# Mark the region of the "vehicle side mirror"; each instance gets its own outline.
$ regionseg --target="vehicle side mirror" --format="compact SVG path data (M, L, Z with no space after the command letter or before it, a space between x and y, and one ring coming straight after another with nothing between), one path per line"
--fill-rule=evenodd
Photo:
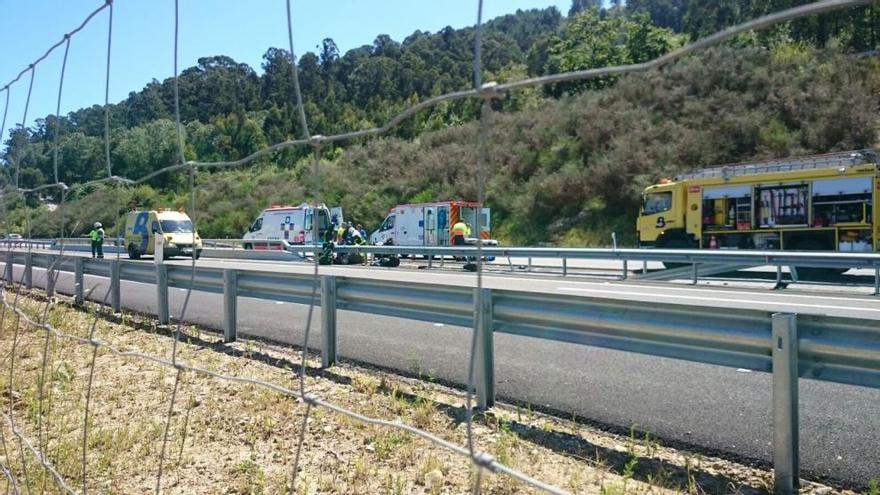
M159 233L158 228L154 227L152 228L152 232L153 234L157 234Z

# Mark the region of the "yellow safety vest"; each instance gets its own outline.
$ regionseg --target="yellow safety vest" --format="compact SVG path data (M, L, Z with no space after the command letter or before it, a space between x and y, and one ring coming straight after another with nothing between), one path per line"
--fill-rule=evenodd
M457 222L452 228L452 232L453 236L466 236L470 235L470 230L466 223L461 222Z

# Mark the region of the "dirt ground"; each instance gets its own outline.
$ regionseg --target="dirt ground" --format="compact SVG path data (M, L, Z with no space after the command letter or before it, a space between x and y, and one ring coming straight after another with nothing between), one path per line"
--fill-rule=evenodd
M137 357L115 355L100 347L94 356L93 383L89 399L85 477L82 462L87 390L94 346L53 336L4 309L0 326L0 408L8 415L11 410L16 429L51 462L73 490L83 492L83 478L90 493L131 494L154 493L171 396L178 370ZM476 446L506 465L569 492L581 494L668 493L766 493L772 485L771 472L665 447L649 435L619 436L524 408L500 405L475 418L474 435ZM163 465L162 492L180 494L226 493L245 494L289 493L298 438L307 404L264 386L228 381L184 370L179 381ZM317 406L308 418L302 455L293 492L299 494L471 494L476 473L469 459L402 430L368 424ZM305 389L326 401L364 415L412 425L464 447L467 443L464 394L430 381L405 378L344 362L321 371L319 355L308 359ZM186 325L176 349L179 362L235 377L250 377L298 391L300 351L255 340L224 344L219 334ZM144 315L100 313L98 306L74 307L64 302L49 305L36 294L21 298L18 306L35 320L45 321L61 332L87 338L94 324L95 338L119 349L170 359L175 329L160 327ZM14 473L20 493L59 493L57 484L25 446L21 447L7 420L0 418L3 432L0 465ZM482 475L481 493L498 494L540 492L501 473ZM808 483L805 492L830 493L830 488ZM15 493L8 475L0 484ZM16 294L5 291L10 303Z

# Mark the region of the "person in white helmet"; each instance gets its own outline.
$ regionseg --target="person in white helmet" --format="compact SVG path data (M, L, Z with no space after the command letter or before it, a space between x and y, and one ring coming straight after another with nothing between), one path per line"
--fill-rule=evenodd
M91 242L91 250L93 258L104 258L103 249L103 243L105 235L105 232L100 222L95 222L94 226L89 235Z

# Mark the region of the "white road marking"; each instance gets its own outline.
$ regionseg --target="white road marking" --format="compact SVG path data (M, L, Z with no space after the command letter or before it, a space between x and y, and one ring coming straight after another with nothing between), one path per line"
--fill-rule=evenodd
M880 308L858 308L816 304L817 303L796 303L784 301L775 301L777 302L762 300L737 298L737 293L725 292L725 298L682 295L676 295L670 296L676 299L700 301L705 301L729 303L737 303L747 305L742 307L752 307L757 308L764 307L768 305L780 304L792 307L801 307L811 309L842 310L849 309L880 314ZM559 287L558 291L597 293L607 298L610 295L619 295L642 297L651 300L656 300L658 293L653 293L626 291L610 291L604 290L573 287ZM852 299L838 298L837 299L853 300Z

